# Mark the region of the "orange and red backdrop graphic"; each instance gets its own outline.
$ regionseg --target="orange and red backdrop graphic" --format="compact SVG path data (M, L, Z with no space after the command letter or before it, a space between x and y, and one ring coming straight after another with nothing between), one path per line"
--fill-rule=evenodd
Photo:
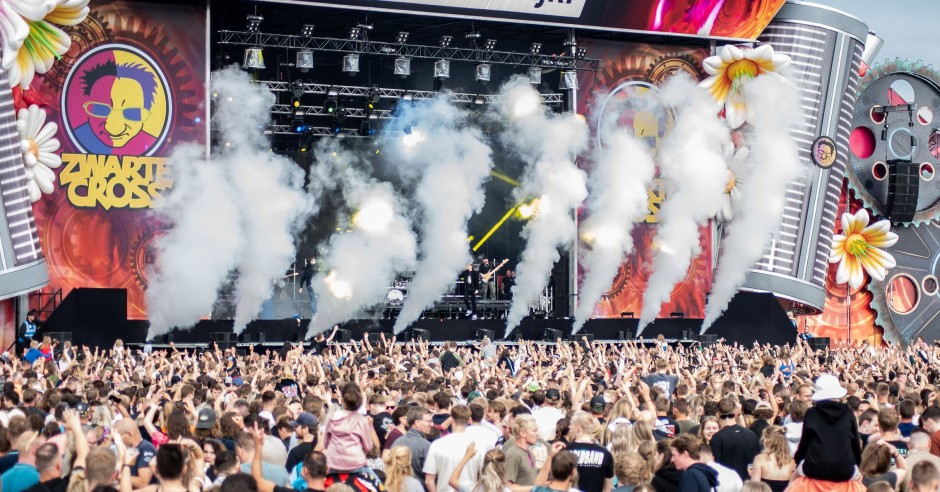
M50 72L34 81L32 87L47 104L49 119L58 123L63 163L57 171L57 192L34 207L50 274L49 292L62 289L64 296L77 287L126 288L128 293L128 318L146 319L144 300L148 267L153 261L152 243L164 226L149 212L154 202L173 184L165 162L177 142L206 142L206 11L204 6L169 5L152 2L92 0L89 18L69 32L73 42L70 52Z
M709 50L702 48L629 44L583 39L580 46L587 46L591 55L602 60L600 73L582 73L579 80L579 113L585 115L593 127L607 107L604 102L611 97L640 98L654 90L672 75L683 71L697 81L705 77L701 65ZM653 245L659 208L665 198L662 183L657 179L649 190L649 212L644 222L636 224L633 231L635 250L620 267L611 286L595 307L594 315L599 318L618 317L625 312L633 312L637 318L642 310L642 296L650 274L649 267L654 255ZM700 230L701 252L692 262L686 276L673 290L670 301L662 306L659 317L669 317L672 312L681 312L687 318L703 318L706 299L712 280L712 228L709 224ZM637 137L647 142L653 152L673 127L672 115L667 112L650 112L646 104L638 103L634 109L617 116L621 126L633 129ZM604 138L594 129L596 146ZM579 282L585 272L578 271Z

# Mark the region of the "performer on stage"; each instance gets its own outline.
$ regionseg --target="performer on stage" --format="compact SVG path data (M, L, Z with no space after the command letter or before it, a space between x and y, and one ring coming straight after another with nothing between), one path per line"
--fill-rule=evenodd
M496 282L495 275L493 275L495 268L488 258L483 258L480 267L480 273L482 282L481 289L481 299L486 299L491 300L496 299Z
M17 352L17 356L21 356L24 349L28 348L36 333L37 327L35 320L38 312L34 309L29 311L27 314L26 319L20 326L17 332L16 344Z
M312 286L312 281L317 272L316 262L316 258L309 258L306 262L301 278L301 286L297 292L303 292L305 286L307 289L311 307L311 318L315 315L317 310L316 299L316 295Z
M467 311L466 315L476 317L476 295L480 287L480 275L479 271L475 271L472 263L469 263L464 271L459 278L464 282L464 300Z
M502 294L501 298L508 300L512 300L512 289L515 284L515 270L511 269L506 271L506 274L502 280L501 284Z

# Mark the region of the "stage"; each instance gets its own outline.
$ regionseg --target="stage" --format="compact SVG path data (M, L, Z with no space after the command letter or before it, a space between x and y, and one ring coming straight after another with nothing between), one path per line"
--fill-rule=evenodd
M49 334L61 340L70 339L75 344L110 348L117 338L130 345L141 345L147 342L148 321L126 319L126 291L122 289L75 289L40 328L40 334ZM728 310L707 333L715 338L723 338L729 343L751 344L755 342L777 344L793 343L798 332L775 297L771 294L741 292L735 298ZM288 318L252 321L237 338L233 332L233 321L226 319L202 320L189 329L179 329L150 341L156 344L205 344L215 340L225 343L279 344L288 341L296 342L304 339L310 323L308 318ZM504 340L506 324L503 319L445 319L434 317L419 320L396 338L401 342L420 336L432 342L476 340L485 333L497 340ZM571 337L572 320L564 318L541 318L529 317L509 336L507 340L554 340L559 337L566 339ZM639 320L629 317L610 319L591 319L576 336L588 335L597 340L622 340L635 338ZM673 340L696 340L702 320L683 318L657 319L640 334L643 339L652 339L660 335ZM355 339L360 339L370 333L391 335L395 319L355 319L339 326Z

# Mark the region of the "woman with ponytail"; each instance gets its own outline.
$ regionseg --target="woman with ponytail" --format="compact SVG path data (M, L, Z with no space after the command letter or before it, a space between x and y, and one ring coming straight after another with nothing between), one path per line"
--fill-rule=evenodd
M387 492L423 492L423 487L420 481L414 477L411 462L412 454L410 448L400 445L391 448L384 458L384 462L386 478L385 483Z

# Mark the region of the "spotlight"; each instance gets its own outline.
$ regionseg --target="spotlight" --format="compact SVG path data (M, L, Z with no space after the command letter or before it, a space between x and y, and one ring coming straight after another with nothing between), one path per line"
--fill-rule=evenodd
M491 51L495 50L497 40L493 39L487 39L485 43L484 48L486 51Z
M349 40L359 40L361 37L362 30L358 27L354 27L350 29L350 31L348 37Z
M447 48L451 45L453 38L454 37L447 35L441 37L440 43L440 47L443 48Z
M397 38L397 44L407 44L410 34L407 32L402 31L398 33Z
M491 79L491 64L482 63L475 66L475 80L481 82L489 82Z
M334 135L340 135L343 130L342 124L345 122L346 118L345 109L339 108L333 115L333 126L332 128Z
M408 77L411 73L411 59L403 57L395 58L394 65L394 74L403 77Z
M368 119L364 119L360 125L360 136L371 136L375 134L375 130L371 127L371 123Z
M439 60L434 63L434 78L444 79L449 78L450 74L450 60Z
M243 68L248 69L262 69L266 68L265 66L262 49L256 47L254 48L246 48L244 53Z
M258 32L260 27L261 22L265 19L262 16L254 14L256 15L248 15L246 23L248 32Z
M530 54L535 55L537 55L541 53L542 47L542 43L533 42L530 46Z
M328 96L324 104L324 109L327 114L331 114L335 113L338 107L338 100L336 96Z
M578 90L577 72L573 70L562 70L560 73L560 81L559 88L562 90Z
M410 93L406 93L402 95L401 100L410 102L414 100L414 94Z
M315 28L314 24L304 24L302 29L301 32L301 36L307 38L312 37L314 32L314 28Z
M576 51L576 58L579 59L584 59L586 56L587 52L587 48L583 47L579 47Z
M474 105L481 105L485 104L486 101L484 97L480 95L478 95L474 97L473 101Z
M527 68L528 79L530 83L536 85L541 84L542 76L542 71L540 67L533 66Z
M303 83L299 81L294 81L291 85L291 92L293 99L297 99L301 98L304 93L305 88Z
M293 132L299 134L303 133L307 129L302 115L298 116L295 115L291 123L291 127Z
M359 72L359 53L352 53L346 54L343 58L343 72L353 75Z
M373 85L369 90L367 94L366 110L369 111L374 110L380 101L380 94L377 86Z
M540 109L541 105L541 100L539 95L536 91L532 90L523 92L512 104L512 115L516 118L521 118L534 113Z
M314 63L313 52L309 50L302 50L297 52L296 61L296 67L303 73L307 73L310 69L314 68Z
M405 147L409 148L413 147L419 143L425 141L426 137L420 131L413 129L409 128L410 132L405 134L402 138L402 142Z
M482 36L479 32L471 31L465 34L465 39L478 39Z
M366 202L353 218L353 223L359 228L371 233L383 232L390 224L394 218L394 210L392 205L380 199L375 199Z

